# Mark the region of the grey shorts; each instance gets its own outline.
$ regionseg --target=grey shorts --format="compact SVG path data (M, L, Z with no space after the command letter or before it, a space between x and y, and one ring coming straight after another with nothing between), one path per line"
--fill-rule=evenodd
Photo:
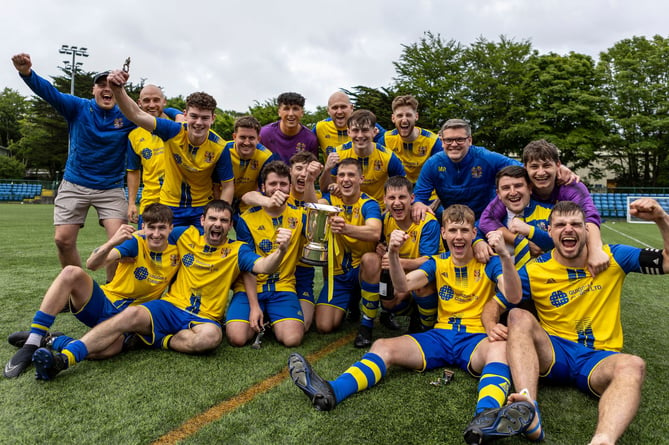
M123 188L117 188L105 190L92 189L85 187L63 180L59 186L57 195L55 199L54 218L54 225L78 224L83 227L89 208L92 206L97 210L99 221L110 219L118 219L127 222L127 202Z

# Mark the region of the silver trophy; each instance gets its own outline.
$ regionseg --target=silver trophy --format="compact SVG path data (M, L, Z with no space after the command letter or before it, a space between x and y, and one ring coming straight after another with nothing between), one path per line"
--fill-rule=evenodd
M302 261L307 264L317 266L326 266L328 262L327 257L328 241L330 233L330 228L329 217L337 214L342 210L338 207L327 205L312 203L307 203L304 205L306 212L306 235L307 243L303 250Z

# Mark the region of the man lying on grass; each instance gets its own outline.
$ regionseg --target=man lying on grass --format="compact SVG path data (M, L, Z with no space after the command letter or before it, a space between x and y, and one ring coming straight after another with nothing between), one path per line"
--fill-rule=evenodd
M373 343L369 352L334 381L325 381L311 367L305 358L296 353L290 355L288 363L290 375L295 384L306 394L317 410L330 410L349 396L377 384L392 364L421 371L454 364L475 376L480 376L478 400L472 425L476 425L475 440L483 431L489 436L503 436L524 432L534 418L534 406L531 402L521 401L504 406L510 384L510 374L506 356L506 342L489 340L481 320L482 310L495 293L496 285L508 298L520 296L520 281L514 265L514 258L506 248L501 232L493 231L488 234L488 241L498 253L485 265L474 258L472 242L476 234L474 212L467 207L457 204L449 207L443 212L442 236L446 241L450 252L433 256L417 269L405 274L400 261L399 252L409 235L400 230L393 231L388 244L388 256L391 278L396 291L409 292L435 282L439 297L437 320L434 328L425 332L378 340Z
M655 222L663 238L663 250L645 249L623 245L604 245L604 251L610 256L610 266L593 277L588 266L588 232L584 212L580 206L570 201L563 201L556 204L549 218L549 229L555 248L519 270L523 291L522 300L533 300L539 320L525 310L514 308L509 312L507 347L514 386L518 392L510 395L510 402L527 401L537 405L538 381L540 376L551 382L574 385L583 391L599 397L599 417L591 444L614 444L632 421L640 405L641 389L645 374L645 362L637 356L622 353L623 335L620 314L620 301L623 282L627 273L663 274L669 272L669 216L654 199L642 198L630 204L630 214L642 219ZM544 438L538 408L530 429L535 433L527 437L536 440ZM505 307L513 307L499 295L497 301Z
M170 234L172 229L172 213L168 206L155 203L146 207L142 216L144 223L142 232L136 232L131 225L122 225L106 244L95 249L87 261L87 268L94 270L119 262L114 278L110 283L100 286L79 266L66 266L55 279L47 291L33 319L30 331L22 331L10 335L9 341L20 348L5 366L4 376L8 378L17 377L28 368L37 349L48 344L59 350L71 339L64 335L54 338L47 332L54 322L57 314L68 304L74 316L88 326L93 327L133 305L159 298L170 283L179 266L177 248ZM106 348L97 351L96 358L110 357L120 352L123 345L123 332L110 339Z
M186 353L202 353L216 348L222 342L223 334L219 320L223 319L231 285L242 272L271 274L277 269L287 249L292 233L290 229L278 228L276 235L277 249L265 257L258 256L248 244L226 238L232 223L233 209L226 201L214 200L206 205L201 219L203 230L193 226L176 228L173 232L182 266L169 290L162 298L131 307L120 314L95 327L81 338L68 344L60 353L46 348L38 348L33 356L37 379L50 380L63 370L106 348L125 332L138 333L142 341L155 348L170 349Z

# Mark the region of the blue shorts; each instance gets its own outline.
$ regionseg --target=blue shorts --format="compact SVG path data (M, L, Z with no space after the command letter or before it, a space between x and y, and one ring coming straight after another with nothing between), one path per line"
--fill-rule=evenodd
M73 314L77 319L89 327L93 327L102 322L116 315L131 304L135 300L129 299L118 300L113 303L109 300L102 289L97 282L93 281L93 288L91 296L84 306L77 312Z
M258 293L258 301L261 309L267 316L272 325L283 320L297 320L303 322L304 320L300 305L295 292L281 291L274 292L264 292ZM226 323L233 322L249 322L249 317L250 309L247 296L245 292L235 292L228 308L226 318Z
M297 265L295 270L296 284L296 293L300 301L307 301L313 304L315 301L313 285L314 285L315 268L311 266L303 266Z
M606 358L619 352L612 351L592 349L572 341L549 335L550 340L553 348L553 362L547 374L542 376L553 382L575 384L581 391L590 393L596 396L601 396L589 386L589 381L590 377L595 368Z
M202 228L201 220L201 216L203 215L204 206L200 207L170 207L173 213L173 227L188 226L192 225L200 229Z
M460 332L452 330L435 328L425 332L407 335L416 342L421 351L423 358L423 364L422 371L450 365L459 367L463 370L469 372L472 376L479 377L469 367L471 357L480 342L486 338L486 333L472 333Z
M200 317L182 309L178 308L171 303L163 300L154 300L140 304L140 306L148 310L152 321L152 332L151 336L141 336L145 343L156 348L162 348L167 346L162 344L165 342L166 338L184 329L189 329L195 325L206 323L211 323L221 328L219 323L211 319Z
M348 307L351 296L355 294L360 295L361 289L359 279L359 267L355 267L342 274L334 276L333 296L332 300L328 301L328 281L330 277L325 278L318 300L317 305L324 305L333 306L346 311Z

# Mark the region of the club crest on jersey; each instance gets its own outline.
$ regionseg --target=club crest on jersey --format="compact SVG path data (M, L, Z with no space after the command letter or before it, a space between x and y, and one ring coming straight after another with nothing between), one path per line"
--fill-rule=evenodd
M381 171L383 166L382 161L378 160L375 160L373 164L373 167L375 171Z
M294 217L289 217L288 220L288 225L290 229L295 229L297 226L297 219Z
M417 154L420 156L425 156L427 152L427 146L422 146L422 145L417 148Z
M204 154L204 161L207 163L212 163L214 158L214 153L209 151L206 151Z
M302 142L300 142L296 144L296 150L299 151L304 151L306 147L306 145Z
M225 258L230 254L231 250L231 249L226 247L221 250L221 257L224 258Z
M474 277L475 281L480 281L481 277L481 273L480 270L475 270L473 276L474 274Z
M482 175L482 167L480 166L476 166L471 169L471 176L474 178L480 178Z
M173 254L171 255L170 256L170 265L171 267L175 267L178 265L179 261L179 257L177 254Z
M118 129L123 127L123 119L121 118L116 118L115 120L114 118L113 124L114 128L116 128Z
M257 160L253 159L251 161L250 159L249 165L251 169L256 170L258 169L258 164Z
M409 234L411 238L413 243L416 243L417 239L417 231L414 230L414 231L409 232Z

